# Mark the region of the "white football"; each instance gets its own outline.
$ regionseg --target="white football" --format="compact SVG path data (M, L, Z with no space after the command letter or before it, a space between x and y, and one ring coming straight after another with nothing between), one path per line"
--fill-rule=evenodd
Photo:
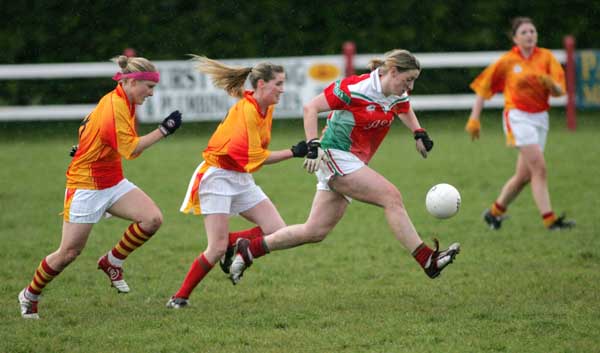
M460 193L458 191L454 186L444 183L433 186L427 193L425 202L427 210L430 214L437 218L444 219L454 216L458 211L460 207L461 201Z

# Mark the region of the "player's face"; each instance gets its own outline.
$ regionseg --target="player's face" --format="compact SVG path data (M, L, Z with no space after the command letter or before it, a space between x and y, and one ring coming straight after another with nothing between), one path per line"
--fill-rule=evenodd
M520 25L517 29L513 38L514 43L519 47L523 49L529 50L535 47L537 43L537 36L538 38L537 32L535 26L531 23L526 22Z
M284 92L285 73L276 73L273 79L267 82L264 82L264 86L262 88L263 93L262 95L264 98L266 104L269 105L277 104L279 102L281 94Z
M152 81L144 80L135 80L131 79L130 82L130 88L128 94L133 104L139 105L143 104L146 98L153 95L153 90L157 83Z
M388 72L389 76L387 91L387 93L384 86L384 94L389 95L387 94L401 95L414 89L414 83L418 77L420 73L420 71L416 69L400 72L394 67Z

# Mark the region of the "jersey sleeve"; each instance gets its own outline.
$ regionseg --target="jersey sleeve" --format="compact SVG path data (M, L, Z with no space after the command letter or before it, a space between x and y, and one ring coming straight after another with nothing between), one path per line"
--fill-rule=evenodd
M503 57L489 66L470 84L470 88L478 95L486 99L490 99L495 94L503 91L506 83L505 81L506 77L503 71L505 67Z
M331 110L344 110L350 105L351 101L351 95L348 88L348 82L347 78L342 80L338 80L332 83L327 87L325 88L323 92Z
M566 84L565 73L563 68L559 61L552 55L550 53L549 67L550 65L550 75L553 80L560 86L563 92L566 92Z

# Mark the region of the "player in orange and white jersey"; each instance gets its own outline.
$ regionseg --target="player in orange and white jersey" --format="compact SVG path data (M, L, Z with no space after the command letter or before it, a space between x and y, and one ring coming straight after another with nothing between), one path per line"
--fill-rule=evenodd
M171 113L154 131L139 137L136 128L136 106L143 104L146 98L153 95L153 90L159 81L159 73L154 65L147 58L120 56L113 59L121 69L113 78L118 83L115 89L105 95L94 109L83 121L80 126L78 147L72 151L73 158L66 173L67 181L64 203L62 238L59 248L41 261L29 285L18 294L22 317L39 319L37 306L40 294L46 285L75 260L84 248L93 226L107 213L133 222L125 231L120 241L98 261L98 268L105 272L119 293L129 293L129 287L123 279L123 263L129 254L150 239L162 224L162 213L150 197L123 176L121 158L136 159L144 150L177 130L181 124L181 114L177 111Z
M272 151L268 149L271 138L272 114L284 90L285 76L284 67L268 63L260 63L253 67L232 67L205 57L196 57L199 71L211 76L216 87L223 88L230 95L241 99L229 111L210 139L202 155L204 160L193 173L185 198L181 207L182 212L203 215L208 244L206 249L194 260L180 288L167 302L168 308L181 308L188 305L188 298L194 289L220 259L229 259L232 255L224 256L227 251L234 252L234 242L240 237L255 237L273 232L285 226L283 219L271 201L254 181L252 174L266 164L272 164L295 157L304 157L307 152L307 145L304 139L290 149ZM238 214L258 226L251 229L239 232L229 233L229 217ZM244 91L243 87L247 78L252 86L253 91ZM222 263L222 269L227 272L230 264Z
M549 96L560 96L565 94L565 75L562 67L550 50L537 47L538 34L531 18L519 17L513 20L512 29L512 39L515 46L498 60L489 66L470 84L477 95L466 128L473 140L479 138L481 126L480 115L485 100L500 92L504 94L505 103L503 115L503 127L508 145L518 148L519 152L515 173L505 184L496 200L484 214L484 220L491 229L499 229L509 204L515 199L526 185L530 183L534 199L541 215L544 226L550 229L569 229L576 223L566 220L563 216L557 217L552 209L548 190L546 174L546 165L543 153L549 128Z

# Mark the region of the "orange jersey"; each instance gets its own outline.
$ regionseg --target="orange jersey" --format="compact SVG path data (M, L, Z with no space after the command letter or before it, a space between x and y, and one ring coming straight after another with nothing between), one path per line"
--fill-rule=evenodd
M135 126L135 105L130 103L120 83L114 90L104 96L93 111L85 118L79 129L79 140L78 149L69 166L66 173L67 179L67 188L100 190L114 186L123 179L122 158L131 159L138 157L133 153L139 141Z
M471 83L470 87L480 96L486 99L491 98L495 93L504 92L506 110L515 108L532 113L545 111L549 109L549 102L550 90L540 82L539 77L543 75L548 75L566 92L564 69L553 55L550 50L536 47L529 58L524 58L516 45L498 60L489 66Z
M245 91L243 99L239 100L229 111L227 115L210 138L207 148L203 151L203 158L208 166L212 166L233 171L251 173L260 169L270 154L268 148L271 138L272 117L274 106L269 106L265 115L261 114L257 101L253 98L253 92Z

